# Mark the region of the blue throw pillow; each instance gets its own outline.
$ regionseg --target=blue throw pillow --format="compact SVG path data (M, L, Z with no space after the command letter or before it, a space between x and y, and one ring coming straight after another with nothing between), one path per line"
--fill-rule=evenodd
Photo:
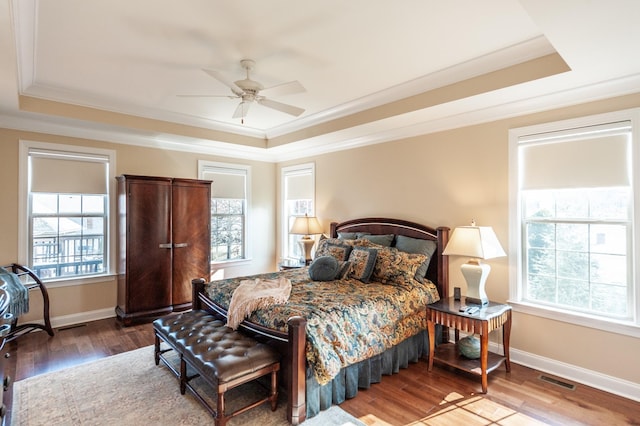
M310 265L308 269L309 275L312 280L317 281L330 281L335 279L338 274L339 270L339 265L337 260L332 256L320 256L315 259Z

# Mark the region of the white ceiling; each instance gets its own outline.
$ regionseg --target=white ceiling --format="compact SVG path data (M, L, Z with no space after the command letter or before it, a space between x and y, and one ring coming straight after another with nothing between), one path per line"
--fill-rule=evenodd
M640 40L640 2L635 0L400 0L331 0L308 2L296 0L102 0L2 0L0 16L0 126L215 153L237 157L276 161L383 141L638 91L640 80L640 56L637 51ZM245 77L239 62L246 57L257 61L251 77L268 87L297 79L307 92L272 99L306 109L301 116L295 117L254 104L243 122L232 118L238 99L180 97L185 94L231 95L231 90L202 70L215 69L233 81ZM504 81L486 90L471 79L556 53L568 65L569 72L531 73L532 77L510 82L509 73L495 77ZM466 91L437 100L438 89L464 80L472 82ZM119 114L116 123L100 110ZM398 104L389 112L381 106L393 102ZM161 120L160 125L150 125L144 119Z

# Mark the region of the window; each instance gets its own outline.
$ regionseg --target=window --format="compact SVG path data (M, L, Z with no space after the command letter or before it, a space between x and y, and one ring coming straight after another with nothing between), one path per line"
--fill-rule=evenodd
M515 274L512 278L511 299L524 310L536 314L609 330L619 325L639 326L638 316L634 242L638 239L634 224L635 188L633 184L636 166L632 116L603 116L512 131L510 143L512 219L511 226L512 243L517 252Z
M199 178L212 181L211 218L211 256L212 262L222 262L246 259L248 193L250 178L250 166L202 161L199 161Z
M25 158L26 171L27 251L27 263L41 279L46 280L106 274L109 269L109 183L111 179L114 155L112 151L83 149L76 147L47 144L25 143L21 149Z
M281 172L281 176L283 200L283 213L282 222L283 240L282 254L283 258L299 259L305 256L298 242L302 237L301 235L295 235L288 233L296 216L303 216L307 214L314 217L315 208L314 204L315 194L315 165L311 163L288 167L284 167Z

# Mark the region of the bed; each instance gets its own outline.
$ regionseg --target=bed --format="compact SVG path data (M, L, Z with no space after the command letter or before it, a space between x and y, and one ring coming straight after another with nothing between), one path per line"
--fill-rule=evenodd
M424 305L448 297L448 260L442 253L448 239L449 229L445 227L434 228L403 220L380 218L364 218L331 224L330 237L318 244L316 256L340 256L342 248L350 245L349 255L339 262L348 272L343 278L316 281L309 278L313 264L303 268L209 282L202 279L193 279L193 308L206 310L221 317L226 317L232 293L242 280L269 279L285 277L291 281L291 295L288 302L257 310L239 325L242 330L277 348L282 355L283 381L288 400L287 417L292 424L298 424L321 411L356 395L359 388L365 388L374 383L428 354L428 338ZM432 247L429 255L422 252L425 247ZM363 268L362 258L368 264L370 268ZM365 269L369 269L371 273L365 280Z

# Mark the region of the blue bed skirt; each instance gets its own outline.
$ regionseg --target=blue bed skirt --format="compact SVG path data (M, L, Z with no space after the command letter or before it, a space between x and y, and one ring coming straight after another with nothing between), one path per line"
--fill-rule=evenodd
M342 369L338 375L330 382L324 385L319 385L311 369L307 368L306 377L306 408L307 418L313 417L321 411L329 408L333 405L341 404L345 400L356 396L359 388L366 389L372 384L381 382L383 375L390 375L398 372L400 368L407 368L410 363L416 363L423 357L428 357L429 345L428 333L426 330L405 340L381 354ZM436 329L436 341L439 341L438 337L441 333L439 325Z

